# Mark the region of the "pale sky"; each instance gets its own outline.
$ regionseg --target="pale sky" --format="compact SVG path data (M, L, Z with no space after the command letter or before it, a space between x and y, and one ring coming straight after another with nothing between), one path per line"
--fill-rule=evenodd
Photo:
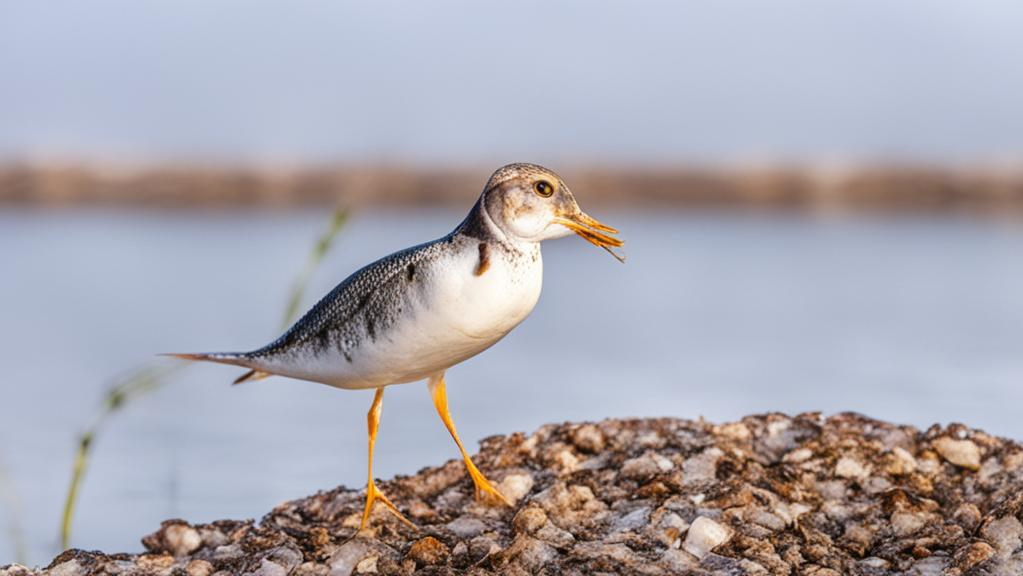
M381 161L449 164L527 160L553 162L916 161L1005 161L1023 158L1023 4L1017 0L960 2L937 0L759 0L578 2L382 2L207 0L1 1L0 6L0 159L42 159L288 163Z

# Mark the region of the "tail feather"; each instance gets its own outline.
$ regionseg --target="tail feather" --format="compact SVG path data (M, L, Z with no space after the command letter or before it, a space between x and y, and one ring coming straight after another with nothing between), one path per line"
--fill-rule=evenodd
M265 379L273 374L252 367L252 362L245 353L170 353L161 355L191 361L202 361L253 368L235 380L232 384L240 384L247 381Z
M247 372L233 381L232 385L237 385L249 381L262 380L273 375L270 373L254 369Z

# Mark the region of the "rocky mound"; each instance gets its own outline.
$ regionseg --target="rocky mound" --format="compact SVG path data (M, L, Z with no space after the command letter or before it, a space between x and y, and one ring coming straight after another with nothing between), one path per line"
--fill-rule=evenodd
M356 536L363 499L362 491L339 488L279 506L260 521L225 521L202 525L170 520L143 541L148 553L118 556L70 549L41 572L56 576L115 574L314 576L361 574L793 574L817 576L911 574L1023 574L1023 446L959 425L921 431L845 413L825 419L816 413L790 417L771 413L724 425L673 419L610 420L595 424L548 425L530 435L517 434L485 440L477 462L516 504L513 509L487 507L474 502L472 484L458 460L380 485L420 528L408 529L378 505L371 530ZM0 570L1 576L18 576L31 571L15 565Z

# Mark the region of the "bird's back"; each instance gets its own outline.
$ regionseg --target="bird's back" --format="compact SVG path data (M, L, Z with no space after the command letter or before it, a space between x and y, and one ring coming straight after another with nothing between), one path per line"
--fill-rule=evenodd
M396 324L413 311L414 285L425 263L441 256L452 241L450 235L440 239L402 250L380 259L358 270L336 286L279 338L266 346L243 355L253 368L277 374L317 381L327 378L338 381L337 386L347 379L359 380L358 359L378 339L387 337Z

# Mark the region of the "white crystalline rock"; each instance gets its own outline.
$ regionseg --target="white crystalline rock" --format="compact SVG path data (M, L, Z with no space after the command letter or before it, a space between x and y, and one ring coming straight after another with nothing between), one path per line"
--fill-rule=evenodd
M727 542L732 536L731 529L707 517L701 516L694 520L687 533L683 546L686 551L701 559L707 555L715 548Z

